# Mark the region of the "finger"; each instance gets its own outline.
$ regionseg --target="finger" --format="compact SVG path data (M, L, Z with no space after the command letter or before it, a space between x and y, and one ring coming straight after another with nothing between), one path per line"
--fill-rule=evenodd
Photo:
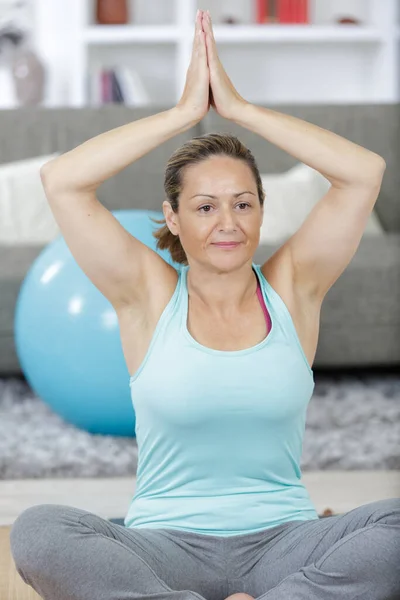
M201 27L202 11L198 10L196 16L195 23L195 27L193 43L193 48L195 48L198 42L198 32Z
M202 21L204 29L206 33L206 41L207 47L208 48L212 56L215 52L215 40L214 38L209 16L205 13L204 12Z
M206 37L205 32L204 32L202 24L203 11L200 11L199 20L199 27L196 33L197 40L198 44L198 51L200 56L203 56L206 52L206 43L205 45Z
M204 33L200 27L196 32L196 52L198 55L201 51L201 48L203 44L202 35L204 36Z
M201 58L202 51L202 47L205 43L201 40L201 35L205 36L204 31L202 34L201 19L201 13L198 17L198 21L196 22L196 26L193 44L192 58L192 62L196 62L199 56Z
M199 27L197 31L197 36L198 42L201 47L206 45L205 44L206 36L202 21L203 15L203 11L201 11L201 13L199 17Z
M210 35L214 40L214 37L211 18L211 17L208 10L203 12L203 17L202 22L205 29Z
M202 69L205 68L209 69L208 68L207 50L206 48L205 35L204 31L200 31L199 34L199 39L198 48L196 54L199 65Z
M209 65L212 64L215 60L216 56L215 47L208 31L206 31L205 36L205 43L207 54L208 61Z
M209 34L207 30L203 20L204 38L204 45L208 66L210 63L212 54L212 50L210 48L210 43Z

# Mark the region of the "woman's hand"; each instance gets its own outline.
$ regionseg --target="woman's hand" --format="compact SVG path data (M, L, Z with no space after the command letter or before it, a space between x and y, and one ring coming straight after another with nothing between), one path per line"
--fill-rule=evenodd
M249 104L236 90L223 67L218 55L217 49L212 27L211 18L208 11L203 11L203 28L206 34L206 44L208 65L210 77L210 102L215 111L221 116L228 119L233 119L238 110L239 112L244 106Z
M207 62L207 53L205 43L205 35L202 25L202 10L197 12L191 61L188 69L184 91L182 96L177 105L177 108L184 110L194 124L198 122L208 113L210 106L209 92L210 88L209 70Z

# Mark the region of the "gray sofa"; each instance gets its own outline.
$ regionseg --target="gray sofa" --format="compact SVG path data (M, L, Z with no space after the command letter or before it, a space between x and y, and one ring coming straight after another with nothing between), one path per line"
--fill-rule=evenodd
M319 342L313 368L400 366L400 104L386 105L290 105L268 106L274 110L290 114L335 132L383 156L387 166L376 209L386 231L384 236L363 238L350 264L326 295L321 312ZM19 159L66 151L104 131L170 108L166 106L134 109L115 105L96 108L25 109L0 111L0 164ZM110 210L136 208L160 210L164 199L163 178L167 159L177 146L196 135L212 131L229 132L238 136L254 153L261 172L282 172L294 166L297 160L256 134L220 117L212 110L197 126L169 140L103 184L98 191L99 200ZM21 283L32 262L44 246L10 247L0 246L0 376L23 375L15 350L13 327L15 305ZM278 247L260 244L254 257L256 264L262 264Z

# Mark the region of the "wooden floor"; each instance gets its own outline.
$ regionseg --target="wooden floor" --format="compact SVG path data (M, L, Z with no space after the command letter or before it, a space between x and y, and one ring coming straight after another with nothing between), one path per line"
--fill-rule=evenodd
M125 517L136 488L136 477L117 477L113 478L26 479L22 480L8 480L0 481L0 525L11 525L22 511L30 506L43 503L63 504L78 507L106 518ZM381 470L369 471L309 471L303 473L302 480L318 513L322 514L325 509L330 509L335 513L343 513L363 504L384 498L400 497L400 471L385 471Z
M78 507L106 518L124 517L136 488L136 478L113 478L101 479L97 478L12 480L0 481L0 600L40 600L40 596L22 580L17 571L10 552L9 541L10 528L19 514L28 507L45 503L62 504ZM316 471L303 473L302 480L318 513L322 515L328 511L334 514L346 512L364 504L387 498L400 497L400 471Z

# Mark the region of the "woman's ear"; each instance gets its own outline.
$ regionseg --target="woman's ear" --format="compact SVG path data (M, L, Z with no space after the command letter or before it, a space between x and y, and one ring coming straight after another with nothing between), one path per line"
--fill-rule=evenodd
M176 214L172 209L171 205L168 201L164 201L162 206L165 220L166 224L170 231L173 235L178 235L178 229L176 223Z

